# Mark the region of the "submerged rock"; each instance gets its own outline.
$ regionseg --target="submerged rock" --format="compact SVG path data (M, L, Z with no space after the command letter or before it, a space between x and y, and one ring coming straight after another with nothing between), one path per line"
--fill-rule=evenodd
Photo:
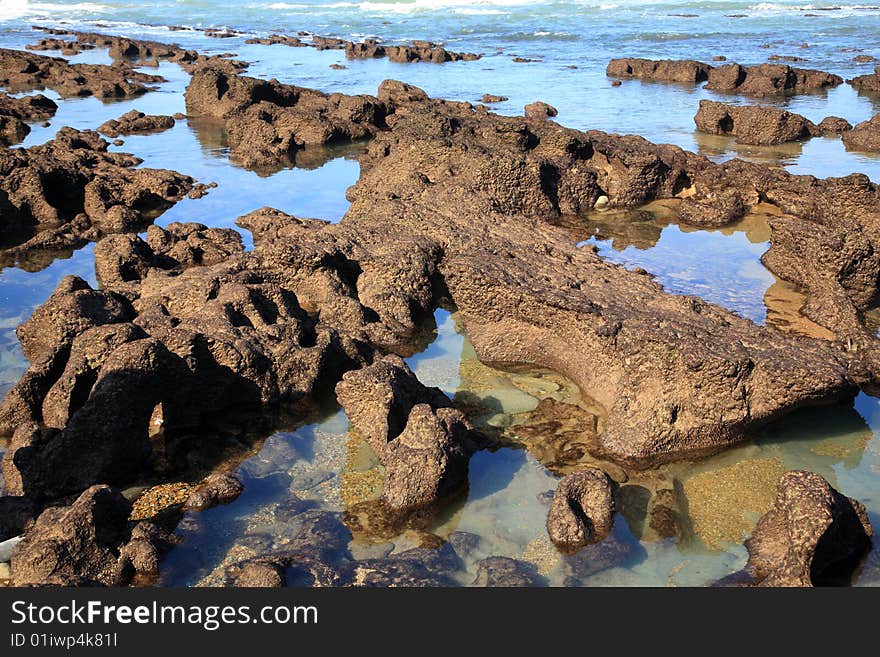
M136 110L132 110L116 119L110 119L98 127L97 131L109 137L116 137L123 135L164 131L174 126L176 120L171 116L149 116Z
M598 469L591 468L567 476L561 480L555 492L546 523L549 536L556 546L565 551L574 551L588 544L599 542L609 534L613 526L615 506L610 480L606 474Z
M733 136L738 143L757 145L773 145L807 138L820 134L819 128L803 116L775 108L746 105L733 105L706 100L701 100L699 110L694 119L698 131L712 134Z
M207 476L202 482L195 486L185 503L185 508L189 509L202 510L233 501L241 494L244 488L240 481L232 475L224 473L218 473Z
M534 587L546 585L544 578L539 575L534 565L527 562L501 556L494 556L480 560L477 564L477 573L474 586L493 588L505 587Z
M779 480L776 499L770 511L762 517L750 538L745 542L750 555L745 571L754 578L754 583L763 586L809 586L847 581L860 560L869 549L873 532L864 507L861 503L843 495L833 488L819 475L804 471L790 471Z

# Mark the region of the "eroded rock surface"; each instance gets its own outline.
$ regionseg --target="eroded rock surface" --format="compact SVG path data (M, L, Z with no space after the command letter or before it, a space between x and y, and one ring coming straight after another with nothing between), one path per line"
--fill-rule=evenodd
M57 109L57 104L52 100L41 94L20 97L16 98L4 93L0 92L0 146L7 146L15 144L23 140L31 131L26 122L45 121L52 117Z
M163 78L134 71L131 67L90 64L71 64L65 59L40 55L33 53L0 48L0 85L13 92L50 88L64 97L94 96L103 99L136 97L148 91L151 85L163 81Z
M848 149L859 151L872 152L880 152L880 113L871 119L860 123L842 135L843 142Z
M547 521L547 531L554 544L565 551L572 552L588 544L596 543L607 537L613 526L615 507L610 478L603 472L593 467L567 476L560 481L553 498Z
M848 81L852 86L860 92L871 93L875 94L880 92L880 67L876 67L873 73L860 76L858 76Z
M606 75L611 77L630 78L652 81L663 81L695 84L708 80L709 71L713 69L711 65L691 60L652 60L640 58L620 58L611 60L606 69Z
M803 116L776 108L747 105L734 105L701 99L699 109L694 119L697 130L711 134L733 136L738 143L757 145L773 145L807 138L821 134L818 127Z
M389 356L366 368L347 373L336 387L337 397L352 423L367 439L385 469L384 499L393 510L408 510L430 505L466 483L469 457L479 442L471 425L461 411L451 408L451 402L441 390L423 386L399 356Z
M746 572L755 579L753 583L764 586L810 586L829 583L838 584L846 581L869 548L873 531L862 503L842 495L818 474L804 471L790 471L779 480L776 500L770 511L762 517L752 535L745 543L750 555Z
M111 119L98 126L97 131L111 138L138 133L150 133L164 131L174 126L175 120L173 116L159 115L148 115L136 110L132 110L115 119Z
M130 154L108 152L108 143L95 132L62 128L52 141L25 149L0 150L0 224L3 230L3 241L0 245L0 264L10 264L29 252L38 250L55 251L78 247L105 234L132 230L180 200L194 184L192 179L173 171L134 167L141 161Z

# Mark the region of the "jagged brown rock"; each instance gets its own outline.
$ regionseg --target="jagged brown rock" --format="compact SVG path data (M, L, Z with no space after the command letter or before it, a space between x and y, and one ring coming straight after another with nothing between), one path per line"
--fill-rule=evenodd
M880 66L875 68L874 73L858 76L848 81L850 85L860 92L871 93L880 93Z
M23 140L30 132L30 128L26 122L45 121L52 117L57 109L57 104L52 100L41 94L20 97L16 98L4 93L0 92L0 146L7 146L15 144Z
M694 118L697 130L711 134L733 136L738 143L756 145L773 145L807 138L821 134L819 128L803 116L775 108L750 105L734 105L701 99L698 111Z
M819 70L796 68L783 64L764 64L756 66L744 66L732 63L711 69L706 88L718 91L761 97L780 95L795 95L819 92L838 86L843 82L842 77Z
M49 508L43 512L14 549L11 562L12 584L16 586L49 585L92 585L115 586L127 584L136 574L155 575L157 571L158 556L163 544L164 535L156 529L143 526L133 531L128 521L131 506L118 491L107 486L99 485L85 490L71 506Z
M573 552L585 545L598 542L607 537L613 526L615 507L610 479L604 472L594 467L563 477L556 489L546 523L548 534L555 545L564 551Z
M29 149L0 150L0 222L4 235L0 253L0 263L9 264L35 250L56 251L78 247L105 234L130 230L140 226L181 199L193 185L193 179L172 171L134 167L142 161L129 154L108 152L108 143L95 132L62 128L53 140Z
M229 503L238 497L245 488L236 477L225 473L215 473L207 477L195 487L185 504L185 508L191 509L202 510L221 504Z
M48 37L41 39L36 43L27 45L25 49L36 51L60 51L63 55L72 56L94 48L94 45L73 40L66 40Z
M852 150L870 152L880 152L880 113L871 119L860 123L855 126L850 130L842 134L843 141L847 149Z
M161 77L137 72L129 67L92 64L70 64L66 59L38 55L33 53L0 48L0 85L13 92L36 90L50 88L64 97L94 96L102 99L117 98L131 98L141 95L150 89L149 85L164 81Z
M847 579L869 548L873 531L862 503L842 495L818 474L804 471L792 471L785 474L780 480L774 505L760 520L752 535L745 543L750 555L745 572L754 579L754 583L763 586L810 586L830 583L839 584Z
M386 57L392 61L400 63L423 62L430 62L437 63L478 60L482 56L471 53L461 53L450 51L438 44L429 41L417 40L407 45L385 45L374 39L368 39L363 42L344 42L344 49L348 58L366 59Z
M822 120L817 126L821 134L827 136L836 135L840 135L852 129L852 125L842 117L830 116Z
M147 115L136 110L131 110L118 118L106 121L97 128L98 132L112 138L130 134L159 132L172 128L175 123L174 117L163 115Z
M431 505L466 483L468 459L479 443L472 426L461 412L451 407L450 400L438 389L423 386L399 356L389 356L368 367L347 373L336 387L337 398L347 413L352 424L364 435L385 468L383 498L392 510L403 511Z
M509 98L505 96L486 93L481 97L481 102L486 103L498 103L503 102L508 100Z
M690 60L677 61L673 60L661 60L657 61L639 58L621 58L611 60L606 69L606 75L611 77L630 78L653 81L663 81L694 84L706 81L712 66L701 62Z
M540 101L525 105L524 114L527 118L534 119L545 119L554 117L558 115L557 109L546 103Z

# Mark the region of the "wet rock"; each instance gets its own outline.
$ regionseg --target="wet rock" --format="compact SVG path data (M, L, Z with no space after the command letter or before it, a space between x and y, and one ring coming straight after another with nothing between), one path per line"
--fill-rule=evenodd
M277 45L285 45L291 47L307 47L310 45L303 41L298 37L279 34L272 34L267 37L255 38L250 38L245 41L246 44Z
M805 471L790 471L779 480L777 496L772 508L759 522L752 535L745 543L750 555L746 570L759 586L807 586L845 582L869 548L873 531L863 505L857 501L846 497L830 486L821 476Z
M546 585L545 581L537 572L533 564L507 557L495 556L481 560L477 564L477 573L474 586L495 588L520 587L534 587Z
M803 116L775 108L749 105L733 105L706 100L701 100L699 110L694 119L697 130L711 134L733 136L738 143L757 145L773 145L807 138L820 134L819 128Z
M49 508L43 512L14 549L11 564L12 581L14 586L45 585L93 585L116 586L127 584L135 574L155 575L160 552L168 547L168 537L154 527L138 526L133 532L128 522L131 506L119 492L107 486L94 486L86 490L71 506Z
M842 134L843 142L848 150L862 151L867 152L880 152L880 113L871 119L858 124L850 130Z
M481 97L481 102L486 103L498 103L506 101L510 98L509 97L487 93Z
M253 560L232 566L228 570L228 576L237 587L280 588L286 584L285 570L280 564L268 559L262 560Z
M875 68L874 73L858 76L848 81L850 85L854 87L857 91L867 93L880 93L880 66Z
M366 59L387 57L391 61L399 63L424 62L442 63L446 62L469 61L480 59L480 55L469 53L459 53L447 50L438 44L426 41L416 40L412 44L402 45L384 45L374 39L368 39L363 42L358 43L347 41L343 42L343 47L348 58Z
M161 77L139 73L128 67L90 64L71 64L65 59L0 48L0 85L12 92L28 91L34 89L51 88L63 97L95 96L101 99L116 98L131 98L141 95L150 89L149 85L162 81Z
M482 539L476 534L463 531L454 531L448 536L448 541L460 559L466 559L478 549Z
M707 80L711 66L697 61L689 60L678 61L674 60L662 60L658 61L636 58L611 59L606 69L606 75L610 77L631 78L653 81L660 81L684 83L699 83Z
M784 64L764 64L757 66L745 67L735 63L731 63L715 68L710 71L706 88L723 92L730 92L759 97L779 95L794 95L824 91L839 85L844 81L838 76L822 71L810 69L794 68Z
M36 43L27 45L25 49L36 51L56 50L67 56L76 55L80 53L94 48L92 44L81 43L75 40L67 40L49 37L41 39Z
M184 482L168 483L150 487L135 499L132 505L132 511L129 518L134 521L152 519L166 512L182 509L192 493L192 486Z
M639 555L645 555L644 548L624 541L613 533L605 539L595 544L586 545L573 554L563 555L563 572L569 573L563 579L565 586L578 586L589 583L588 579L608 569L622 566L629 562L636 561Z
M862 55L857 55L852 58L852 61L858 63L869 63L876 62L878 59L870 55L860 54Z
M392 509L400 510L417 508L430 505L459 488L467 481L467 466L470 455L476 448L478 440L471 425L460 411L453 409L449 400L439 389L424 387L400 357L388 356L369 367L346 374L336 388L337 398L345 409L351 422L367 439L385 469L384 499Z
M535 119L545 119L557 116L558 112L555 108L544 102L539 101L525 106L524 115L525 113L526 118Z
M615 507L610 480L606 474L600 470L591 468L569 475L562 479L557 488L547 519L547 531L552 541L561 549L572 552L585 545L603 540L612 530Z
M0 146L7 145L13 145L23 140L31 132L27 122L33 122L44 121L53 116L57 108L57 104L42 94L33 95L16 98L4 93L0 92Z
M842 117L830 116L824 119L818 124L818 128L821 134L827 136L840 135L852 129L852 125Z
M136 110L132 110L116 119L110 119L98 127L97 131L109 137L117 137L121 135L127 135L141 133L151 133L164 131L174 126L175 121L172 116L149 116Z
M229 503L238 497L244 489L240 481L230 474L220 473L210 475L193 489L185 504L186 509L204 510L222 504Z
M796 56L784 55L772 55L768 57L768 61L781 61L795 63L802 63L810 60L800 57Z
M95 132L62 128L52 141L25 149L0 150L0 225L5 233L0 248L0 263L10 264L34 249L51 251L76 248L105 234L130 230L143 224L182 198L195 181L174 171L135 167L141 161L130 154L108 152L108 144Z

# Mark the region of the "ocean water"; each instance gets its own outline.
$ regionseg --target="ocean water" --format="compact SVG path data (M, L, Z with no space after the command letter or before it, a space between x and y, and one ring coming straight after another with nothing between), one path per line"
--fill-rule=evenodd
M614 88L603 72L609 58L621 56L710 59L718 54L744 64L763 63L771 54L807 58L802 64L850 77L871 71L874 65L853 62L859 53L880 58L880 5L793 2L626 2L487 0L356 2L218 2L213 0L141 2L36 2L0 0L0 47L22 48L42 37L31 26L66 27L177 43L208 53L231 52L252 63L248 74L330 91L372 94L384 78L402 79L435 96L476 102L486 92L510 97L493 108L501 114L520 114L524 105L540 99L559 108L558 122L571 127L635 134L700 152L717 161L739 156L822 177L861 172L880 182L880 157L846 151L839 140L822 138L771 148L739 146L726 138L696 134L692 119L701 98L749 104L756 100L716 94L696 86L626 81ZM630 478L620 489L619 513L611 540L617 556L586 565L565 560L547 543L543 494L553 489L560 473L544 450L517 438L517 429L542 398L588 403L570 384L549 372L499 372L479 364L453 309L437 310L435 339L409 362L420 378L473 409L477 423L504 436L503 446L473 457L468 494L428 527L381 538L354 531L350 550L361 555L400 550L459 530L478 534L483 541L458 578L463 586L472 583L478 558L500 554L529 561L553 585L706 585L742 567L747 556L741 542L770 503L777 477L784 469L805 468L819 472L841 491L864 502L876 527L880 525L880 400L863 394L851 405L798 413L768 428L751 443L700 463L684 463ZM294 494L326 510L344 512L356 501L378 494L376 458L348 432L348 420L339 408L331 408L318 420L261 436L234 465L247 490L234 504L185 516L177 531L183 540L163 562L163 582L170 585L218 584L225 564L284 543L287 527L274 521L274 508ZM822 331L798 316L800 294L760 265L770 237L760 213L724 230L696 230L676 223L668 205L656 204L630 213L598 212L582 218L571 239L626 267L645 267L673 294L695 294L758 322L819 335ZM156 222L191 221L232 228L237 217L267 204L298 216L338 221L348 208L344 191L358 179L361 145L329 149L270 171L249 171L230 159L221 129L184 119L165 133L127 137L118 150L137 154L147 166L174 169L216 186L204 199L181 201ZM95 284L91 246L69 253L49 254L0 270L0 395L13 385L27 366L14 331L52 291L63 276L74 272ZM430 38L453 50L484 54L479 61L443 64L397 64L384 60L346 61L343 52L244 44L248 36L304 31L353 39L377 36L388 42ZM34 126L23 146L43 143L63 125L90 129L129 110L169 114L184 110L183 91L189 77L175 65L163 63L157 71L168 79L158 90L135 100L104 103L95 99L58 100L60 108L49 127ZM827 93L759 102L781 106L817 121L832 114L856 123L880 112L880 100L843 85ZM687 531L673 538L659 538L646 524L644 502L663 482L673 482L688 503ZM854 583L880 585L880 551L874 549ZM169 26L233 28L244 34L231 38L209 38L196 29L171 31ZM109 63L103 50L72 56L71 61ZM514 56L537 61L517 64Z

